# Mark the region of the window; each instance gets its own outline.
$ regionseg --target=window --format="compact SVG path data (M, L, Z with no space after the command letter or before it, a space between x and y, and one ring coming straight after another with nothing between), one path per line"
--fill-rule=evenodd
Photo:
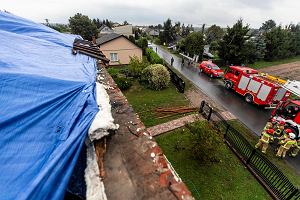
M110 53L110 60L113 62L117 62L118 60L118 54L116 53Z
M214 65L213 64L212 69L217 70L221 69L216 65Z
M236 71L235 74L235 76L239 76L240 72L238 71Z

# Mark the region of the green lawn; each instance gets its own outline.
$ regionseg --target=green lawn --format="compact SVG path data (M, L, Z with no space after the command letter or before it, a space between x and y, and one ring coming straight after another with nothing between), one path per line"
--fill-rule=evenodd
M284 159L277 158L275 155L275 153L272 148L269 147L267 151L267 153L266 157L282 171L289 179L295 186L300 187L300 181L299 174L297 174L293 168L286 163ZM258 141L258 136L256 136L244 125L240 122L236 120L232 120L228 122L237 130L254 146Z
M243 200L256 200L272 199L265 190L245 167L241 163L238 159L223 142L222 145L220 152L219 152L222 162L207 165L193 159L192 153L186 148L181 148L180 150L176 150L176 144L180 143L184 147L188 147L190 143L189 131L186 128L182 129L178 129L172 132L156 137L156 140L171 163L179 175L186 184L196 199L214 200L218 199ZM200 123L208 123L204 121Z
M258 61L253 64L248 65L253 68L258 69L266 67L274 66L275 65L284 64L297 61L300 61L300 56L297 56L293 57L285 59L274 61Z
M141 118L142 122L144 123L146 127L149 127L166 122L184 116L182 115L178 115L170 117L159 119L155 114L154 109L160 107L168 107L185 106L189 106L189 100L182 94L177 91L174 85L171 82L169 87L160 91L155 91L144 87L140 85L138 81L135 81L132 87L128 90L123 92L126 97L128 101L132 106L135 112L137 112Z

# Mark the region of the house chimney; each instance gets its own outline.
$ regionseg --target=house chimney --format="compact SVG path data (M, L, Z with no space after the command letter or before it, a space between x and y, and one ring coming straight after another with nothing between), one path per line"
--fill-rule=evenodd
M92 43L96 45L96 37L94 36L92 36Z

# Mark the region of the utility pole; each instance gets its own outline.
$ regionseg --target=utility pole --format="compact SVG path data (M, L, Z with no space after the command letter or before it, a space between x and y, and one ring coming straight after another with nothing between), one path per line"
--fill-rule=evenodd
M205 24L203 24L202 27L202 34L204 34L205 26Z

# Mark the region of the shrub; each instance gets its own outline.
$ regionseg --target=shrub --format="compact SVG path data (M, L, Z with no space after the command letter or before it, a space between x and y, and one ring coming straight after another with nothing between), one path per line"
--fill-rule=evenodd
M148 46L148 42L146 38L144 37L142 37L137 40L137 44L143 51L144 54L145 52L145 51Z
M119 69L114 68L110 67L112 68L108 68L107 72L108 70L108 72L111 76L113 78L117 77L117 76L120 72L119 73Z
M191 140L192 144L190 146L190 151L191 151L194 158L195 159L200 161L203 163L215 162L219 162L220 160L220 153L222 153L220 149L224 144L222 138L222 137L217 131L213 130L213 129L209 123L199 122L192 124L186 126L189 130L191 134Z
M132 85L132 81L126 77L126 76L122 74L118 74L115 78L114 76L114 80L117 85L122 91L125 90L129 89Z
M145 63L136 56L132 57L130 57L130 62L128 66L129 75L135 77L140 77L142 73L142 72L147 66L147 64Z
M146 54L148 61L152 64L163 64L163 59L160 58L152 49L148 48L146 50Z
M126 73L126 68L120 69L113 68L109 68L108 71L108 72L114 80L116 84L121 90L125 90L129 89L132 85L132 81L131 80L127 78Z
M154 44L160 45L161 43L161 42L159 38L155 38L154 40Z
M143 72L142 81L146 83L149 87L155 90L160 90L167 87L169 85L170 81L170 74L166 67L160 64L153 64L144 69Z

